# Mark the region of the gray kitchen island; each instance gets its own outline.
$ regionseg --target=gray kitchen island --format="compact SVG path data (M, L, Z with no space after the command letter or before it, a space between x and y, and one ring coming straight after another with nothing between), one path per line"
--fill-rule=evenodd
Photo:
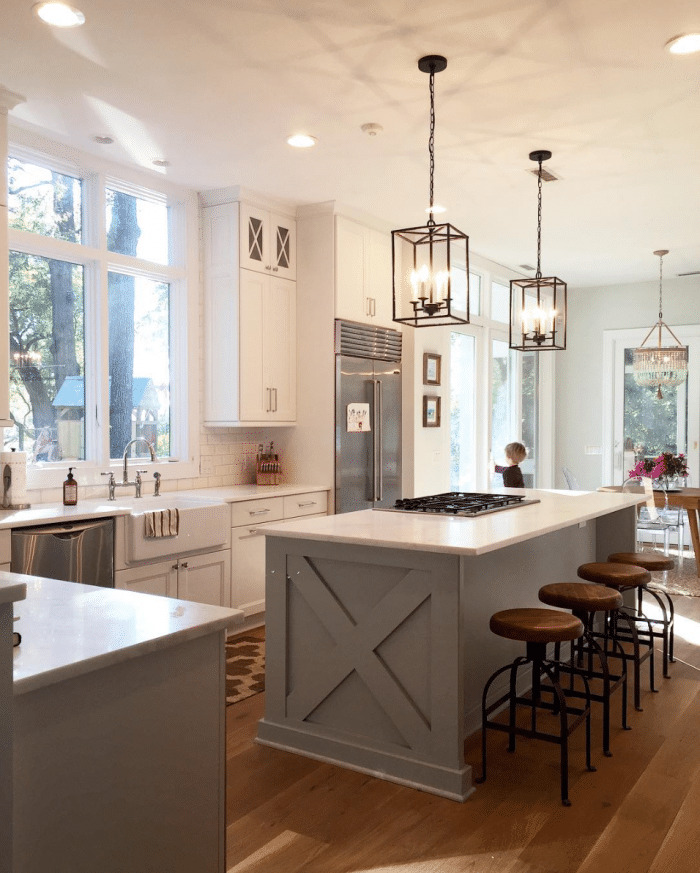
M16 603L16 628L22 635L21 645L12 651L13 667L0 699L0 711L10 711L14 726L13 766L2 787L6 806L12 806L14 873L50 870L54 873L115 873L157 871L172 873L222 873L225 869L225 632L243 621L241 611L152 595L0 571L0 606L3 593L26 587L26 599ZM11 623L7 616L2 629L8 630Z
M505 608L539 605L538 590L545 583L576 580L577 566L634 547L636 495L503 489L503 493L522 494L539 502L473 518L420 515L371 510L266 526L266 702L257 742L350 768L463 802L472 791L471 768L464 758L464 739L480 727L480 704L483 685L493 670L522 653L520 644L494 636L489 629L490 614Z

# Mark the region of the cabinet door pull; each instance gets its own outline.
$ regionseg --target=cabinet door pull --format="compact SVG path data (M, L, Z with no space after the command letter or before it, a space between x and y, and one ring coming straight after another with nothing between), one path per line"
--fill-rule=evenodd
M273 388L274 394L274 407L272 411L277 412L278 410L278 395L277 388Z
M278 272L278 267L276 266L274 267L273 268L273 272Z
M316 505L316 501L308 501L304 502L298 502L298 506L299 508Z
M268 397L267 406L266 412L270 412L272 411L271 406L272 408L272 391L271 387L266 389Z
M266 509L254 511L249 511L249 515L254 516L256 516L266 514L270 512L269 508Z
M272 269L271 266L272 265L266 265L265 268L268 272L269 271Z
M180 568L183 568L187 569L188 567L188 562L186 561L180 563Z
M376 298L371 298L371 315L376 318Z

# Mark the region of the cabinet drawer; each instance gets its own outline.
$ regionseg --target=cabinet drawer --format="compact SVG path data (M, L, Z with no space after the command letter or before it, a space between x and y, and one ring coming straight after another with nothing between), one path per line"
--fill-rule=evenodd
M327 491L316 492L289 496L284 496L284 519L315 514L323 514L327 513Z
M285 498L281 497L271 497L232 503L232 527L255 524L264 522L280 520L284 518Z
M0 531L0 563L6 563L11 561L11 530Z

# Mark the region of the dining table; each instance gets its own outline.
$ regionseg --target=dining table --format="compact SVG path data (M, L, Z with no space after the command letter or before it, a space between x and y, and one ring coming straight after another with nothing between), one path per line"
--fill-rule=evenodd
M680 507L686 511L693 549L698 569L698 575L700 579L700 488L690 487L684 487L677 490L660 491L654 490L654 500L657 507ZM598 491L622 492L622 486L602 486Z

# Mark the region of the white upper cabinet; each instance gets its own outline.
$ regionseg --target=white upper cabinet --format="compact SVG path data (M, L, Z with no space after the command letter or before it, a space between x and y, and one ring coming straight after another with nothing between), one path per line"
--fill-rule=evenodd
M292 280L296 279L296 231L294 219L258 208L247 203L240 203L241 232L240 237L240 260L242 268Z
M269 270L263 264L269 243L255 217L272 215L243 203L233 202L204 207L202 211L205 287L205 424L213 426L288 425L296 421L296 283L284 276L295 272L296 266L294 220L277 219L266 227L274 226L279 244ZM247 268L251 261L256 265L254 269ZM279 231L284 224L286 236Z
M296 346L294 339L296 332L296 288L294 282L245 270L240 270L240 324L245 327L240 336L240 421L289 422L296 419Z
M392 326L392 293L391 240L390 235L338 215L335 219L335 264L336 318L384 326Z

